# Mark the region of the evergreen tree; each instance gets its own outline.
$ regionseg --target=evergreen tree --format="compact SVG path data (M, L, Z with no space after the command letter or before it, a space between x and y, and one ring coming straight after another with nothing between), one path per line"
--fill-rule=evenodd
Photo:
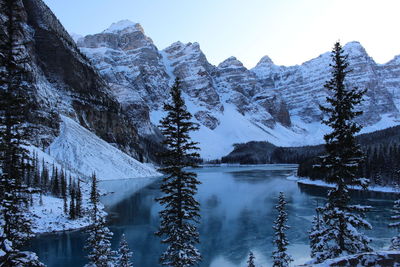
M49 170L48 170L46 165L45 164L44 157L42 160L42 164L41 181L41 188L44 193L48 191L49 179Z
M60 195L60 185L58 171L57 167L55 167L54 169L53 167L52 184L51 192L54 196L59 197Z
M310 239L310 244L317 244L319 241L321 234L322 227L321 212L324 209L321 207L317 207L316 210L317 215L313 217L312 226L309 237ZM312 245L311 248L311 257L315 259L319 250L316 250L317 247L324 246L324 244L321 244L317 245Z
M70 219L76 219L76 215L75 200L76 196L75 187L73 184L70 188L70 206L69 215Z
M273 242L276 246L276 250L274 250L272 255L273 261L273 267L285 267L289 266L289 263L294 260L287 253L287 247L289 244L285 231L290 228L287 224L287 214L285 210L286 204L284 193L280 192L278 199L278 204L275 206L278 212L278 216L274 223L273 228L275 232L275 238Z
M394 203L393 209L394 211L394 215L391 216L391 220L394 221L388 225L390 226L388 227L397 229L398 233L396 236L391 239L391 244L390 249L393 250L400 250L400 236L399 232L400 226L400 200L396 200Z
M66 178L65 174L63 170L62 169L60 174L61 192L61 196L63 199L63 203L64 213L66 214L68 213L67 196L67 185Z
M0 260L3 266L42 266L34 253L19 250L27 239L32 237L28 206L30 195L30 189L26 186L24 176L26 169L24 160L29 158L28 151L22 146L28 144L29 132L28 115L30 111L29 86L29 59L26 55L25 51L23 19L24 10L19 1L9 0L2 0L0 4L0 10L2 18L2 23L0 33L0 168Z
M82 217L82 195L80 185L80 181L78 178L78 182L76 192L76 197L75 210L76 208L75 214L78 218Z
M121 239L117 253L116 261L116 266L119 267L133 267L133 263L132 265L131 260L133 254L129 248L129 247L124 234L123 234L121 238Z
M39 167L39 159L37 153L36 153L34 158L34 162L33 167L34 165L34 171L33 176L34 174L33 181L33 186L37 188L41 188L41 179Z
M379 172L374 176L373 183L374 181L374 185L376 185L381 186L382 184L382 174L383 173Z
M89 235L86 241L85 249L89 251L88 258L89 262L85 267L112 267L114 262L114 253L111 249L111 240L113 235L110 231L105 225L105 220L100 216L98 214L94 224L89 228L88 233Z
M370 229L371 225L363 218L368 208L358 205L350 205L350 198L348 190L348 185L359 185L365 187L369 184L363 179L357 179L356 176L359 165L362 160L362 153L355 139L355 134L359 132L361 128L353 119L362 113L353 109L360 103L365 90L360 91L356 88L348 88L345 84L345 76L349 73L347 56L344 52L339 42L334 45L332 53L332 77L324 86L333 94L327 98L328 107L320 107L329 117L322 122L332 128L332 132L324 136L327 155L322 157L320 167L326 174L327 181L336 184L336 187L328 192L328 202L323 209L321 230L312 233L311 244L312 256L318 262L348 254L371 251L369 244L370 240L364 234L357 232L358 228Z
M255 262L254 264L255 257L253 253L253 252L250 251L247 263L248 264L247 267L255 267Z
M161 189L164 195L157 200L165 208L160 212L161 222L159 230L156 234L162 237L162 243L168 244L166 251L162 254L160 261L162 265L186 267L198 264L201 259L200 253L195 246L199 241L199 236L197 226L198 221L200 217L199 209L199 204L194 197L197 192L197 185L201 183L196 179L197 174L183 169L187 167L196 167L196 162L199 158L197 151L197 143L191 141L189 134L192 131L198 130L198 125L191 122L192 116L187 110L183 99L181 95L180 83L178 78L171 90L171 104L164 104L164 109L167 113L166 117L161 120L160 128L165 138L162 145L165 145L166 151L162 153L164 167L160 169L165 175Z
M91 201L92 207L91 214L93 222L92 226L89 228L88 232L89 236L86 242L85 249L90 251L88 256L89 262L86 266L89 267L112 267L115 260L114 257L115 253L111 249L111 244L112 232L106 227L104 217L98 212L99 194L97 187L97 179L94 173L92 176L92 182Z
M92 183L90 197L90 201L92 205L92 216L94 220L97 217L98 213L98 206L100 195L97 188L97 184L98 182L95 173L93 173L92 176Z

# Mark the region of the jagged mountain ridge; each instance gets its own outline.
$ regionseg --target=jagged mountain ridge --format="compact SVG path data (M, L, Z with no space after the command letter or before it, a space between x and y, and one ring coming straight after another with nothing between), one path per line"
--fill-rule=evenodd
M274 65L272 61L263 58L252 71L260 78L266 90L279 90L288 105L291 116L297 116L305 122L311 122L320 120L322 116L321 112L318 107L319 104L325 104L325 100L328 93L323 89L323 85L329 78L330 73L329 64L331 62L330 53L327 52L314 59L308 61L300 65L288 67ZM378 122L383 114L398 115L398 110L394 101L388 85L389 75L397 76L397 82L400 81L399 76L400 72L395 69L391 70L387 66L388 64L379 65L370 57L360 43L356 42L350 42L343 47L348 56L351 70L347 77L347 82L349 86L354 86L362 89L366 88L367 92L360 108L365 112L360 119L360 122L365 125L371 125ZM395 87L399 90L399 82Z
M130 122L127 115L121 111L121 105L111 92L109 86L90 61L77 47L74 41L66 31L51 10L40 0L17 0L17 4L21 6L21 14L23 19L21 31L21 36L24 40L25 46L24 54L30 59L29 63L30 75L28 81L31 85L30 95L34 108L29 116L30 123L34 125L31 143L44 150L53 143L56 137L60 135L61 115L71 118L102 139L128 154L143 161L153 160L155 156L145 149L146 141L137 133L137 129ZM0 11L1 19L0 30L4 31L6 16L2 16Z
M36 109L31 121L39 126L33 141L36 146L47 147L59 133L60 125L59 114L70 117L103 139L141 161L154 160L155 145L161 137L156 125L163 114L161 108L175 77L181 78L188 109L201 125L200 131L192 135L201 145L201 155L208 160L228 154L232 149L232 144L251 141L266 141L282 146L314 144L322 141L322 136L328 129L319 123L321 115L317 107L327 95L322 86L329 73L329 52L298 66L277 66L265 56L255 68L248 70L234 57L229 58L217 66L211 65L197 43L175 43L160 52L139 24L126 21L116 23L101 33L82 37L69 35L48 7L40 0L18 0L26 11L24 15L26 22L24 33L30 44L25 49L32 60L31 65ZM398 124L400 56L385 64L381 65L375 63L358 43L350 43L344 47L350 55L350 64L355 70L350 76L349 83L370 89L362 108L366 113L360 121L367 126L364 131L370 131Z
M330 56L328 52L301 65L287 67L275 65L269 57L263 57L254 69L246 69L240 61L233 57L229 58L217 66L211 65L197 43L186 43L176 42L163 50L159 51L150 38L146 36L140 24L124 21L115 24L101 33L86 36L79 39L78 46L93 62L110 85L115 95L138 128L141 135L157 134L156 124L162 115L161 107L168 95L168 89L176 76L181 79L189 110L201 125L200 132L194 134L193 138L200 142L201 154L204 158L217 158L230 152L234 143L253 141L268 141L276 145L284 146L314 144L322 142L322 136L329 130L320 124L321 115L318 106L324 103L328 93L322 86L329 77ZM397 58L383 65L376 64L358 42L352 42L343 47L349 55L350 67L355 70L349 75L348 83L369 90L361 107L365 114L359 120L365 127L364 132L385 128L399 123L397 119L399 114L400 62Z

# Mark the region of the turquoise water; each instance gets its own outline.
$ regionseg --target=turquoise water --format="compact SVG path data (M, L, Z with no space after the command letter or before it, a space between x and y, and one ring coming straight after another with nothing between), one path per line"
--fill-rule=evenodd
M200 201L202 218L200 228L201 243L199 247L204 259L200 266L226 267L235 266L244 266L249 250L256 254L256 264L270 266L270 256L273 249L272 242L272 225L276 215L274 207L278 193L282 190L286 194L288 203L289 225L288 235L290 243L289 251L296 260L295 263L302 263L309 258L308 233L316 205L324 202L326 191L317 188L299 187L296 182L285 179L296 170L296 165L260 165L262 166L230 167L210 167L197 170L199 180L203 183L199 187L198 200ZM120 181L105 181L99 186L113 192L102 199L109 213L109 227L114 233L113 245L116 246L122 233L126 235L128 242L134 253L133 261L135 266L144 267L159 266L158 258L163 250L158 238L153 235L159 223L158 214L160 207L154 199L159 196L159 181L140 180L142 184L150 183L146 186L138 190L138 180L131 179ZM41 235L32 241L31 247L48 266L64 267L69 266L83 266L86 262L86 252L82 250L87 235L82 230L64 233ZM352 195L354 201L372 205L373 209L367 216L374 229L367 233L373 240L373 246L377 248L388 246L391 236L396 234L386 226L393 200L388 196L380 196L357 193Z

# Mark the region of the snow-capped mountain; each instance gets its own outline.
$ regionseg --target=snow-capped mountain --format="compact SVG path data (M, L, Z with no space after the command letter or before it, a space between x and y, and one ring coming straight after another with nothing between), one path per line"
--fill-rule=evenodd
M42 1L20 0L25 10L26 23L25 34L32 41L27 47L27 53L32 59L31 66L33 73L33 93L36 103L36 109L32 116L32 122L39 125L34 143L38 147L48 147L60 133L61 122L59 114L72 118L104 140L133 157L142 161L156 160L155 153L161 136L156 126L163 115L162 106L168 97L169 88L177 76L181 79L185 98L189 110L200 125L200 131L193 134L193 138L200 143L201 155L206 159L213 159L229 154L233 144L251 141L267 141L280 146L304 145L320 143L328 128L320 124L321 113L318 108L319 104L323 104L328 93L322 86L329 77L330 55L326 53L301 65L287 67L275 65L269 57L264 56L254 69L247 69L233 56L216 66L210 64L198 43L175 43L160 51L145 33L140 24L125 20L115 23L100 33L83 37L69 35L51 11ZM398 57L383 65L376 64L358 42L351 42L344 47L349 56L350 67L354 70L349 76L348 83L368 90L362 109L364 114L360 121L365 127L364 132L381 129L398 124L400 101L400 61Z
M72 149L76 152L80 151L73 165L91 167L82 155L91 155L96 152L93 147L105 147L105 143L109 145L107 150L116 152L108 156L103 153L91 162L97 161L97 165L101 168L112 162L112 157L116 157L125 162L125 167L130 162L139 169L143 170L143 176L151 173L155 173L154 169L135 161L132 157L145 161L154 160L154 155L150 149L145 149L149 142L138 135L136 127L127 119L128 115L123 113L120 102L114 97L108 84L103 77L93 66L91 62L77 47L74 41L48 7L40 0L18 0L24 24L20 36L24 36L25 54L30 60L29 65L32 74L26 80L31 84L29 94L33 103L32 111L29 115L30 124L34 124L31 144L43 150L54 146ZM85 146L75 143L75 149L71 141L79 142L80 138L58 138L63 135L62 116L69 117L77 124L91 132L91 135L85 135ZM68 165L67 158L63 158L62 155L71 156L60 152L56 159L58 163L64 166ZM0 10L0 31L5 24ZM126 169L126 178L130 173L135 176L133 169ZM82 169L77 171L86 175L91 171ZM104 179L113 178L108 175L102 175ZM118 178L119 173L115 172L114 178ZM84 133L81 129L75 133ZM102 172L107 171L104 169L96 171ZM70 129L78 129L77 126Z
M328 93L323 86L330 74L329 65L331 61L329 52L302 64L288 67L275 65L268 56L264 56L255 68L248 70L234 57L230 57L216 67L208 62L198 43L184 43L176 42L160 52L139 24L124 20L113 24L101 33L84 37L77 42L81 51L87 55L110 85L117 99L123 105L131 121L139 128L139 134L146 135L157 134L156 126L162 115L161 108L168 95L168 90L176 76L180 78L189 110L201 125L200 132L194 134L193 138L200 142L201 154L204 158L216 158L224 155L232 149L232 144L256 140L268 141L274 144L284 146L314 144L322 142L323 134L329 130L320 124L321 114L318 106L324 103ZM365 127L364 133L398 124L400 89L400 60L397 58L383 65L376 64L359 42L352 42L343 47L349 55L350 66L353 70L347 81L349 85L368 89L365 100L360 108L365 112L360 121Z
M169 86L168 81L168 75L165 68L162 57L153 43L151 39L144 35L143 29L139 24L130 22L125 20L114 24L101 33L84 37L79 40L78 44L83 52L90 58L109 85L113 93L130 117L135 125L142 134L154 134L154 129L150 123L149 114L150 109L160 108L162 101L166 98Z
M297 116L302 120L306 122L318 121L322 116L318 106L324 104L328 93L323 86L326 80L330 78L330 72L329 63L331 62L330 53L327 52L314 59L306 62L299 66L286 67L274 65L271 60L263 58L252 71L256 74L263 83L264 89L279 91L286 102L289 108L291 116ZM400 89L400 82L398 70L392 70L385 74L383 73L388 70L387 65L378 65L374 61L367 53L360 43L356 42L351 42L344 46L345 53L349 55L350 68L352 69L347 78L348 85L357 87L361 89L368 89L361 107L364 112L363 116L360 118L360 122L365 125L373 125L382 119L382 115L387 114L394 117L399 114L389 87L386 85L387 80L396 81L392 91L396 91ZM388 78L390 74L397 77Z

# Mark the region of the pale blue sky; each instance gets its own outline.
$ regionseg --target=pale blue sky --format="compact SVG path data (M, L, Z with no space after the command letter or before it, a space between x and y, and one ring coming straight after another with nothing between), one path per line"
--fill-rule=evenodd
M400 20L400 0L394 0L140 0L44 0L55 13L68 31L84 35L101 32L115 22L125 19L140 23L159 49L163 49L175 41L190 42L199 42L202 50L212 64L218 64L230 56L235 56L249 68L254 67L263 55L268 55L276 64L285 65L299 64L331 49L334 42L339 39L344 43L355 40L360 42L378 63L385 63L400 53L400 36L399 32Z

